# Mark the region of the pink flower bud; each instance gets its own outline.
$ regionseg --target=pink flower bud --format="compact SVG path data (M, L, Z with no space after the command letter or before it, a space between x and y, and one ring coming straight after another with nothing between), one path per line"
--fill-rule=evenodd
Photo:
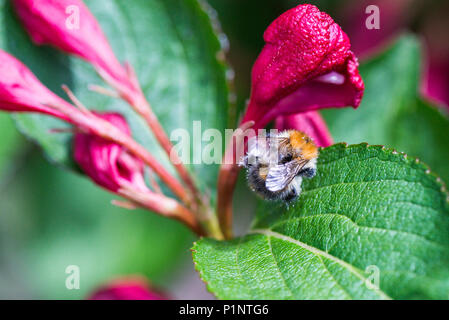
M96 135L77 132L74 137L74 159L84 172L87 175L97 184L113 192L118 192L119 189L125 188L143 192L148 191L144 179L144 167L142 161L136 158L119 145ZM126 121L120 114L112 113L95 114L112 124L125 134L130 135L131 133Z
M358 71L358 62L351 50L349 39L331 17L314 6L305 4L289 10L276 19L267 29L264 34L265 45L253 67L252 74L252 92L247 111L241 123L252 120L256 121L255 128L261 128L280 115L305 112L322 108L352 106L357 107L360 103L363 93L364 85Z
M325 147L329 146L333 144L333 140L324 120L321 116L317 111L310 111L302 113L294 114L283 116L276 117L275 126L279 131L285 130L292 129L300 130L310 136L318 147Z
M49 114L62 119L67 119L64 115L58 111L54 110L47 105L51 104L58 104L63 105L67 103L52 92L41 83L27 67L15 58L4 51L0 50L0 110L15 112L36 112Z
M132 278L128 278L118 279L111 282L102 287L94 292L88 299L91 300L165 300L166 298L162 295L153 291L150 287L145 280L139 277L134 277Z
M13 4L21 21L34 42L39 45L44 44L51 45L63 51L80 57L91 63L104 78L126 98L130 100L138 99L140 91L131 71L120 64L113 52L97 21L82 0L13 0Z

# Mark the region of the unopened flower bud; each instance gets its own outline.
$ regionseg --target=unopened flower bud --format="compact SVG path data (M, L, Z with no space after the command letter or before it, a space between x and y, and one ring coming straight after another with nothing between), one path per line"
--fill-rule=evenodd
M363 93L364 85L358 71L358 62L351 50L348 37L328 14L319 11L314 5L303 4L287 11L275 20L267 29L264 34L265 45L253 67L252 74L252 91L250 101L242 123L253 120L255 124L254 128L262 128L277 117L283 115L305 112L323 108L351 106L357 107L360 103Z
M74 159L86 175L87 175L97 184L113 192L118 192L120 189L125 188L144 192L148 190L144 180L144 166L141 160L128 153L124 148L116 143L110 141L96 135L81 132L77 132L74 137L74 142L73 146L74 152ZM112 124L125 134L130 135L131 133L126 121L120 114L114 113L96 113L96 115Z
M121 94L127 100L134 104L141 96L141 92L136 79L131 69L120 64L96 19L82 0L13 0L13 4L22 23L34 42L39 45L46 44L53 46L65 52L82 58L93 65L103 78ZM73 20L70 15L74 15Z
M53 104L68 105L65 101L53 93L41 83L27 67L14 57L0 49L0 110L14 112L36 112L49 114L62 119L67 119L64 115L58 111L51 108L47 105Z

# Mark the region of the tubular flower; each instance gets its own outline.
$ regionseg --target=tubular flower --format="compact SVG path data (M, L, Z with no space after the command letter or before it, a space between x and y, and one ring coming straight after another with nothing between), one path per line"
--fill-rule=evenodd
M167 154L172 157L174 166L180 177L188 187L192 196L184 192L181 198L193 197L199 199L198 191L192 178L176 153L172 153L172 144L145 97L133 69L129 64L121 65L115 56L97 21L82 0L12 0L19 17L36 44L49 44L66 52L80 57L91 63L102 78L117 92L120 97L129 103L136 112L144 118L154 134L156 139ZM102 88L95 87L101 93L111 94Z
M158 193L152 192L146 185L144 179L144 167L143 162L169 187L171 191L183 201L190 199L183 186L145 149L132 138L124 118L117 114L96 114L88 110L73 94L67 87L62 86L76 107L55 95L44 86L23 64L13 57L0 50L0 110L14 112L37 112L49 114L64 120L73 125L76 130L74 141L74 159L85 173L97 184L132 201L120 204L129 208L140 206L165 216L180 220L198 234L205 234L192 212L174 199L164 196L154 180L153 186Z
M131 201L121 205L131 209L137 206L143 207L162 215L180 220L193 230L199 234L204 234L202 229L191 212L172 198L167 197L160 193L154 192L147 187L144 177L144 166L143 162L132 154L124 147L116 142L91 133L79 132L75 133L73 145L74 159L86 175L90 177L96 184ZM120 114L114 113L95 113L94 115L109 124L118 131L128 137L132 136L126 121ZM150 163L155 162L152 159Z
M358 71L358 62L351 50L348 37L334 21L331 17L314 6L306 4L296 7L286 12L276 19L267 29L264 34L265 45L253 67L252 74L252 90L249 105L241 123L255 120L255 129L263 127L280 115L305 112L322 108L351 106L356 107L360 104L364 89L364 85Z
M51 45L67 53L79 56L93 65L102 77L126 99L133 102L137 99L141 99L141 93L133 72L130 67L122 66L115 56L97 21L82 0L13 0L13 4L21 21L34 42L39 45L46 44Z
M277 117L275 121L275 127L280 131L284 130L293 129L299 130L305 133L313 139L315 144L319 147L327 147L333 144L333 140L324 120L321 116L317 111L309 111L307 112Z
M74 135L74 159L84 172L87 175L97 184L115 193L124 188L144 192L148 191L144 181L144 166L142 161L129 154L123 147L118 144L105 139L96 135L79 132ZM130 130L125 120L120 114L114 113L96 113L97 116L107 121L127 135L131 134Z
M139 277L127 277L129 278L117 279L111 282L100 288L90 295L89 300L165 300L166 298L162 295L153 291L148 284L146 280Z
M44 86L32 73L26 66L10 55L0 50L0 110L12 112L36 112L45 113L67 121L81 132L88 132L91 137L103 142L109 141L116 146L108 148L112 160L116 158L118 167L115 176L111 181L116 181L112 184L106 183L105 187L112 190L117 191L117 180L125 183L126 179L132 180L133 184L142 186L138 191L143 191L144 184L141 184L138 172L139 162L135 162L134 158L130 157L127 152L117 152L119 145L125 146L129 153L143 160L179 198L184 200L188 197L182 185L145 149L140 145L128 134L129 130L126 125L114 124L87 110L67 87L63 87L77 108L56 95ZM79 160L83 162L79 165L89 173L94 168L89 165L90 161L95 165L94 159L83 158L81 152ZM95 181L100 184L107 181L98 174ZM155 197L145 200L153 203ZM116 180L121 174L123 179ZM107 170L100 165L99 169ZM95 176L94 171L90 176ZM134 165L138 166L131 170ZM127 177L126 174L133 174Z
M363 96L364 84L358 72L358 62L350 48L350 42L347 36L331 17L313 5L305 4L288 10L271 23L264 33L265 44L252 69L252 89L247 109L241 121L240 129L251 127L253 130L247 134L253 134L257 130L263 128L274 119L279 130L292 128L304 131L312 136L318 145L326 146L332 143L332 139L324 122L316 110L323 108L351 106L358 107ZM221 166L218 179L217 194L217 210L223 232L228 239L232 234L232 196L237 180L239 168L236 162L239 156L234 153L234 144L229 144L225 153L225 164ZM236 149L242 149L243 141L237 143Z
M0 110L15 112L36 112L49 114L62 119L66 119L66 116L48 106L52 104L67 105L65 101L53 93L41 83L27 67L15 58L4 51L0 50Z

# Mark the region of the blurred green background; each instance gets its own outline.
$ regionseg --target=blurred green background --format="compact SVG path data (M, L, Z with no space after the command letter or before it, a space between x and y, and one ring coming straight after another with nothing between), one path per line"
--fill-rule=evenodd
M163 283L184 259L189 258L189 250L193 237L186 228L176 222L165 219L148 212L140 210L128 211L111 205L112 195L100 189L84 178L62 169L54 167L45 160L39 150L16 134L10 120L5 114L1 114L1 124L0 134L4 141L13 142L14 148L7 144L2 144L0 155L1 182L0 191L0 298L82 298L100 284L116 276L131 274L142 274L153 280L156 285ZM80 290L66 290L65 285L65 268L69 265L76 265L80 267L81 279Z
M194 272L189 250L195 238L188 230L176 222L167 220L142 210L128 211L111 205L112 195L100 189L83 177L53 166L45 160L39 149L20 135L17 131L10 116L2 113L0 121L0 298L81 299L104 282L117 276L139 274L147 276L155 286L164 289L175 298L209 298L204 286ZM238 111L242 110L249 95L251 66L263 45L262 34L268 24L284 11L304 1L282 0L209 0L210 5L216 9L224 31L228 36L230 47L228 58L235 72L234 84ZM403 23L392 31L392 35L405 28L420 34L428 16L441 9L442 1L407 1L401 14L404 19ZM255 200L241 180L236 198L236 229L242 233L249 225ZM330 14L344 27L351 22L343 9L355 5L355 1L323 1L309 1ZM73 264L79 266L81 271L81 290L67 290L65 286L65 267ZM381 42L373 39L373 47Z

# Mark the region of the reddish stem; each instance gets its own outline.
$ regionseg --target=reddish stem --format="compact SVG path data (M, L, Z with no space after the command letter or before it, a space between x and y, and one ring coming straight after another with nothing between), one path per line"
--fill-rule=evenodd
M201 203L202 200L193 180L176 152L172 152L173 146L153 111L150 104L145 97L142 91L134 70L129 64L125 64L126 71L128 76L129 86L127 86L114 80L109 74L100 68L96 68L99 75L116 90L119 94L137 113L143 117L152 131L156 139L170 159L172 164L175 168L181 178L190 190L195 200Z
M145 120L152 131L156 139L169 157L172 164L174 166L180 177L191 191L196 200L200 200L200 196L198 190L195 185L188 171L184 165L179 157L178 153L173 150L173 146L167 135L164 130L153 111L147 100L143 99L142 102L143 106L139 107L134 105L134 107Z
M186 192L184 188L165 168L143 147L130 137L126 135L122 134L122 137L117 137L116 134L107 136L110 140L114 140L122 145L130 152L144 161L161 179L184 203L189 204L191 200L190 196Z
M95 115L85 108L73 95L70 91L67 91L70 97L80 109L77 109L65 102L58 104L52 104L53 107L67 115L69 118L71 123L89 132L120 144L130 152L144 161L161 179L184 203L189 204L191 200L184 188L146 149L139 144L131 137L125 134L117 128L107 121Z
M194 214L175 200L166 196L149 191L150 192L143 192L124 188L119 190L118 193L119 194L143 207L166 217L175 219L183 223L198 235L202 236L206 235L204 231L196 219Z
M217 187L217 212L221 229L226 239L230 239L233 235L232 230L232 219L233 215L232 202L234 190L236 185L240 168L237 163L237 160L234 151L234 145L237 151L238 150L243 147L240 143L244 144L243 137L248 129L254 125L254 121L250 121L241 125L234 133L229 144L226 149L222 164L219 171Z

